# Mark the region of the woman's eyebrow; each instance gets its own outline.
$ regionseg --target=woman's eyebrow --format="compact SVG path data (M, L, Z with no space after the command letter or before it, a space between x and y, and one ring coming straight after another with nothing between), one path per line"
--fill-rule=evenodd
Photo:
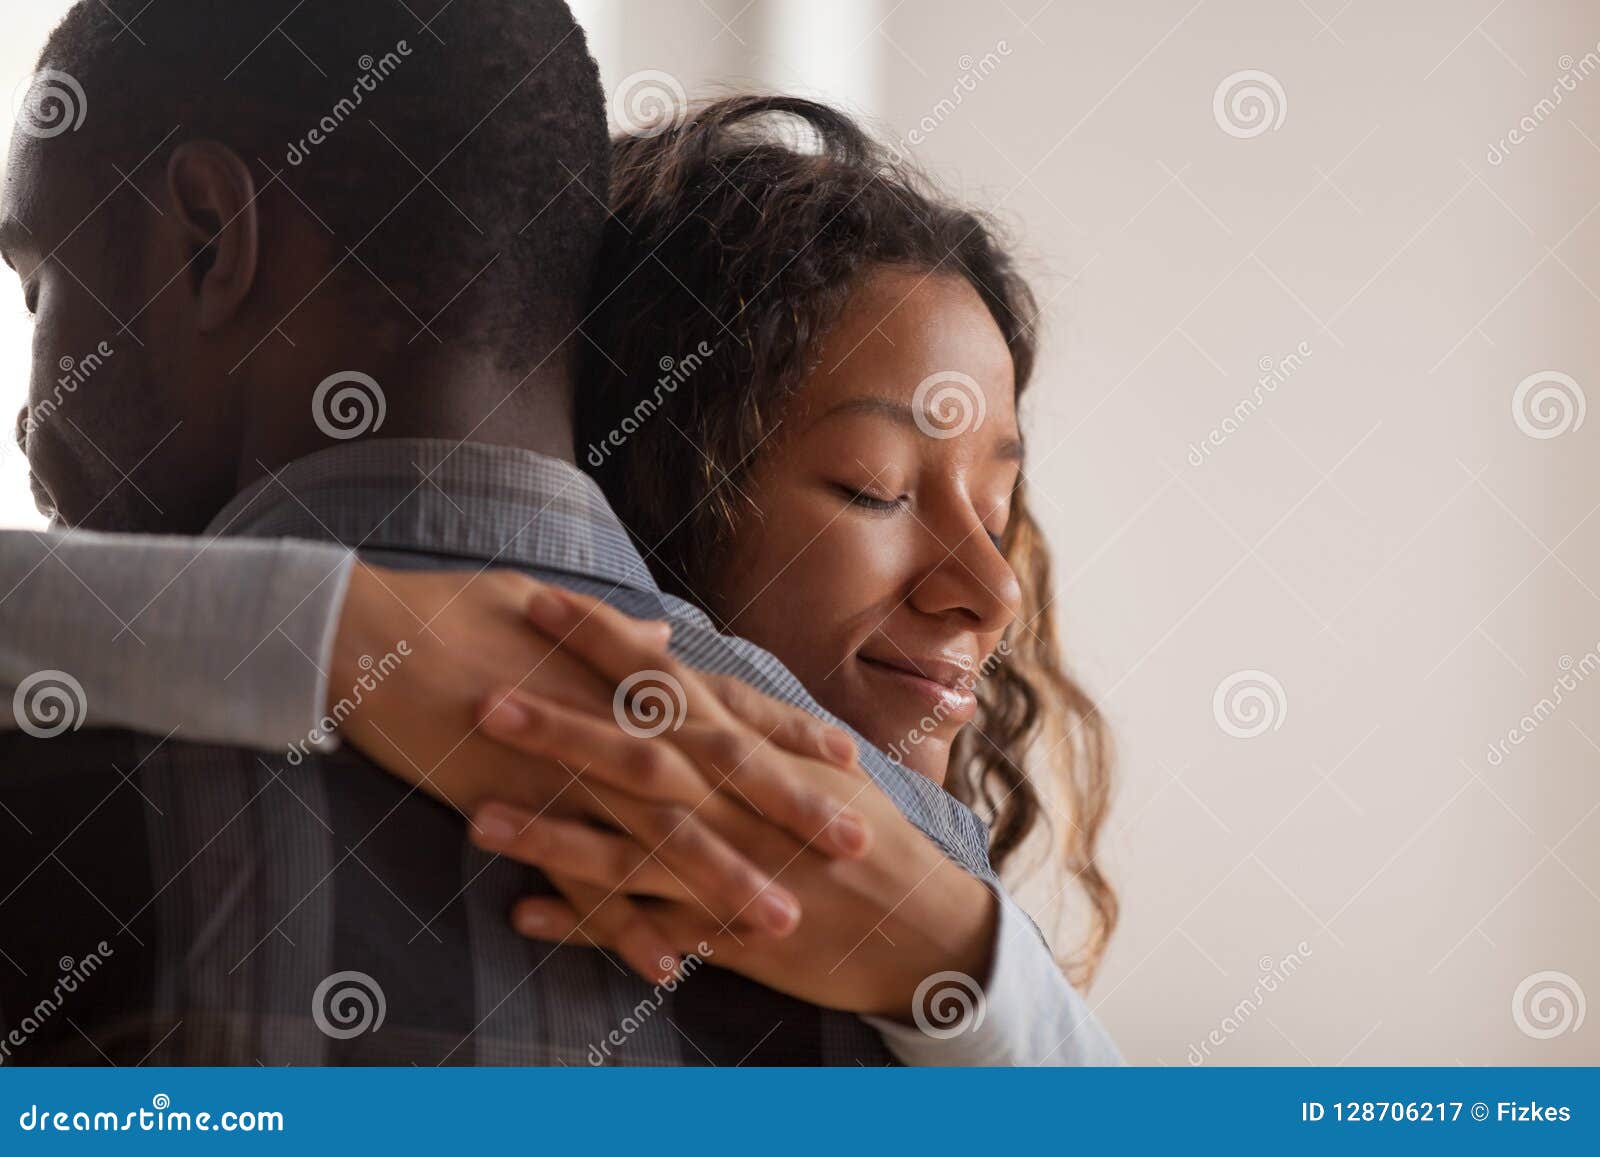
M832 407L819 416L815 425L834 417L852 413L868 413L886 417L901 424L916 426L915 417L910 404L904 400L878 395L865 395L847 399Z
M913 408L906 400L879 395L866 395L847 399L825 411L810 425L814 427L837 416L855 413L871 414L885 417L895 422L922 431ZM997 461L1018 462L1024 460L1024 445L1020 437L1010 437L996 446L992 456Z

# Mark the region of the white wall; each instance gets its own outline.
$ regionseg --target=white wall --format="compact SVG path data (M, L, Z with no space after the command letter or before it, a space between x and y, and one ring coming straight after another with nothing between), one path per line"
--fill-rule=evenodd
M0 363L0 526L42 527L45 520L36 513L28 486L25 461L12 436L16 415L26 398L30 360L31 328L18 283L10 271L0 266ZM26 4L8 5L0 22L0 130L0 158L8 152L15 108L24 93L38 52L52 27L71 6L70 0L31 0Z
M691 93L758 81L832 95L902 133L931 117L918 157L954 187L1015 224L1047 309L1047 350L1028 423L1032 481L1059 552L1068 650L1116 723L1123 754L1110 857L1127 915L1091 998L1136 1062L1182 1064L1214 1029L1208 1063L1599 1063L1600 1022L1539 1037L1539 972L1557 971L1556 990L1600 996L1600 678L1576 678L1600 642L1600 415L1556 438L1529 437L1512 417L1517 384L1540 371L1561 371L1595 395L1600 304L1600 75L1579 80L1548 113L1535 108L1600 40L1600 11L1585 3L1157 2L1008 3L689 0L580 3L611 86L643 68L672 72ZM1284 92L1282 124L1255 137L1229 135L1213 113L1218 82L1246 68L1269 72ZM1276 729L1244 740L1218 726L1213 695L1226 676L1256 669L1282 686ZM1196 467L1189 451L1302 342L1304 363ZM0 63L18 78L60 2L8 7ZM0 414L14 411L26 365L20 298L0 311ZM1487 748L1551 693L1566 661L1576 665L1562 704L1495 765ZM0 454L0 521L18 523L28 508L12 454ZM1296 952L1304 963L1271 993L1257 988L1262 966ZM1537 126L1497 164L1488 150L1526 115ZM1052 887L1028 892L1053 921Z

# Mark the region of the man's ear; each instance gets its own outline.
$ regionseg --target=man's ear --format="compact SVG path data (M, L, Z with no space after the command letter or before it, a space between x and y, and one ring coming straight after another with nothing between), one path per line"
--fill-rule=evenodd
M246 163L231 149L215 141L190 141L175 147L167 167L168 199L180 229L191 250L184 274L196 297L200 330L205 333L215 332L235 316L256 284L259 255L259 217L255 181Z

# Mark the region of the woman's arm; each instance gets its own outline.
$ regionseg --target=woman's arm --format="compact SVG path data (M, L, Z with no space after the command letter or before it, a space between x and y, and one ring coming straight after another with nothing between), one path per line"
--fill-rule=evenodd
M189 740L279 750L306 739L324 713L332 646L354 555L345 548L297 540L198 539L68 532L0 531L0 728L50 732L59 727L122 727Z
M575 936L615 949L627 926L583 902L584 891L600 900L648 897L651 922L666 938L661 956L675 961L685 951L809 1002L863 1015L902 1062L923 1065L1119 1064L1116 1048L1062 975L1037 929L998 885L990 887L955 864L907 820L857 766L818 759L816 746L777 735L781 707L748 689L709 704L703 676L667 659L661 669L682 687L690 707L681 727L655 738L625 737L604 708L599 711L510 692L524 723L491 717L485 727L510 745L579 766L624 762L644 748L691 760L709 781L728 780L733 790L708 796L693 813L797 900L805 915L782 939L763 935L760 929L730 936L726 925L749 918L746 908L724 909L680 874L661 867L654 842L628 824L590 823L494 802L476 813L474 838L482 847L541 868L559 885L566 899L530 898L517 906L512 923L530 938L560 941ZM830 862L815 854L814 845L777 827L765 809L742 805L740 782L781 769L791 783L811 783L825 796L848 801L873 834L869 845L854 860ZM637 668L585 634L604 611L568 594L570 619L541 624L611 679ZM660 979L654 956L640 974Z
M929 983L922 1002L923 1018L910 1025L871 1016L864 1018L883 1038L887 1047L902 1064L917 1066L1107 1066L1124 1064L1119 1050L1081 996L1066 979L1032 920L1002 891L994 957L988 976L980 982L957 974Z
M772 941L756 929L733 937L720 929L726 917L671 873L655 867L648 844L569 821L492 804L477 816L479 846L543 869L556 881L578 881L605 897L649 898L651 922L665 935L672 960L686 952L814 1004L860 1013L901 1063L922 1066L1064 1066L1121 1064L1120 1053L1081 997L1067 982L1034 924L1002 890L976 881L921 838L856 800L872 819L875 845L859 863L825 865L757 817L734 815L714 800L705 807L715 830L752 858L798 899L806 915L785 939ZM514 909L513 926L532 939L555 941L578 937L603 947L617 947L605 920L575 900L577 889L563 885L564 898L529 897Z
M612 690L582 662L533 628L528 611L547 586L510 571L396 572L358 564L345 548L294 540L192 539L0 530L0 726L48 736L83 727L123 727L183 740L217 742L278 752L319 746L335 730L396 777L466 812L494 794L547 814L584 818L595 808L671 842L661 858L712 896L738 909L766 887L767 878L703 827L691 810L712 788L689 763L611 764L579 771L586 790L574 790L575 772L553 761L520 755L481 734L477 712L489 689L514 682L606 710ZM744 784L745 796L837 856L855 853L858 843L834 838L849 816L836 801L772 778ZM667 646L667 625L601 616L612 653L648 667ZM624 897L606 905L644 963L657 958L655 933ZM794 711L787 731L815 749L833 730ZM574 902L592 904L593 894L579 891Z

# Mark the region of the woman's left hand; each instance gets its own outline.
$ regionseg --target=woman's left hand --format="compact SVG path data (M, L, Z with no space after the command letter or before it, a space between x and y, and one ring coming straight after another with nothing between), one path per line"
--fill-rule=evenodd
M824 857L725 793L714 793L697 811L708 827L798 897L804 917L787 937L768 936L723 919L696 898L692 883L665 869L634 837L579 821L532 814L497 803L485 807L501 823L474 825L480 829L518 832L505 842L474 838L483 847L542 869L562 886L566 898L536 897L520 901L513 911L513 926L532 939L559 941L573 939L612 949L604 907L625 898L643 902L653 925L672 938L676 953L691 953L788 994L822 1006L910 1021L918 986L935 973L955 971L981 985L988 976L998 916L994 892L951 861L895 808L889 798L863 777L850 806L862 812L875 837L866 855L853 861ZM717 729L688 726L671 735L671 742L698 765L713 771L728 749ZM839 769L805 760L817 776L838 776Z

